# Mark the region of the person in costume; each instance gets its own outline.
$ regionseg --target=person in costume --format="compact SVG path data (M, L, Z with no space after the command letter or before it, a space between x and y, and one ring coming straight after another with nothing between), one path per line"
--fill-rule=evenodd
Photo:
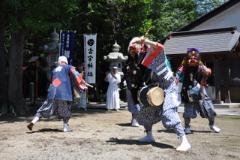
M161 120L163 125L168 129L173 129L181 141L180 145L175 149L178 151L187 151L192 147L189 143L185 134L183 126L181 125L181 121L177 111L177 108L180 103L178 89L173 73L167 64L167 60L166 56L164 52L164 46L157 42L152 41L143 37L135 37L130 41L128 49L129 53L141 55L144 51L145 55L142 61L141 60L141 65L151 70L153 74L154 81L158 83L158 86L164 90L165 98L162 106L156 109L150 105L151 106L146 106L142 105L139 114L137 115L137 119L140 124L144 126L147 135L142 138L138 140L141 142L155 142L152 132L152 126ZM143 46L147 46L144 50Z
M210 129L217 133L221 132L220 131L220 127L219 129L215 124L216 111L215 113L214 108L211 98L208 95L206 90L207 86L207 79L211 74L211 69L207 68L203 63L200 58L199 49L195 48L188 48L186 57L183 60L176 73L176 76L179 81L179 83L182 83L182 90L181 94L182 96L182 100L184 103L184 114L183 114L185 125L185 132L186 134L190 134L192 132L190 126L191 119L197 117L197 113L199 113L201 117L206 118L208 118Z
M142 87L150 81L150 71L141 65L141 60L145 53L140 54L142 55L135 54L131 54L131 51L128 56L128 59L125 65L124 64L123 71L124 75L123 80L125 80L127 85L127 95L128 109L129 111L132 115L131 122L131 126L136 127L140 126L136 118L140 110L140 106L138 98L138 93L141 88Z
M74 87L80 92L84 92L87 88L87 84L82 77L82 74L81 74L75 70L75 67L68 65L68 61L66 57L61 55L58 59L58 64L56 68L52 71L52 81L48 89L48 94L47 99L43 104L37 111L32 121L27 126L28 130L32 130L34 125L38 122L41 117L48 118L54 114L56 114L58 117L63 119L63 131L66 132L72 131L71 130L68 123L71 116L71 103L73 100L72 91L72 87Z
M105 77L105 81L107 81L109 83L107 91L107 100L106 106L108 110L114 110L118 111L120 108L120 101L119 90L119 86L118 86L121 81L121 76L118 71L118 67L114 66L115 67L111 68L111 72L106 74L108 75Z

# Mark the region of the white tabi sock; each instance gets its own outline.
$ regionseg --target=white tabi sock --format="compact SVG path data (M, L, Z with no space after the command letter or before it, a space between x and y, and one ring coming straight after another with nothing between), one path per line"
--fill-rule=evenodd
M139 125L138 121L134 118L133 117L131 124L131 126L135 127L139 127Z
M191 147L191 146L188 141L186 135L182 135L184 136L180 137L181 142L180 146L178 146L176 150L179 151L184 152L188 151Z
M71 130L68 123L64 123L63 126L63 131L66 132L71 132L72 130L72 128Z
M34 124L39 120L39 117L37 116L33 118L35 119L32 120L33 125Z

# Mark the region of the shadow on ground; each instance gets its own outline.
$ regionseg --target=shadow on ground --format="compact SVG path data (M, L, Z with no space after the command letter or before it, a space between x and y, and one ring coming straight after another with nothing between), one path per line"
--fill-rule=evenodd
M25 132L29 134L38 133L51 132L64 132L62 130L58 129L44 128L45 129L41 129L36 131L33 131Z
M174 147L170 145L162 143L157 142L149 143L144 143L137 141L139 140L127 139L121 139L115 138L111 138L106 142L109 143L119 144L134 145L149 145L149 144L155 147L161 148L164 149L170 149L168 148L174 149Z
M193 132L197 133L209 133L212 131L208 130L191 130L192 132L191 134L195 133ZM162 132L166 133L170 133L175 134L175 131L174 130L170 130L164 129L166 130L163 129L161 130L156 131L160 133Z
M132 127L131 124L132 123L117 123L116 125L124 127Z
M31 121L35 113L31 113L24 116L16 116L12 114L8 114L0 116L0 124L9 123L19 122L26 121ZM74 108L72 110L72 118L78 117L80 116L84 116L82 117L92 114L97 114L101 113L106 114L110 114L114 112L115 111L108 111L105 109L100 109L90 108L86 111L82 109L78 109ZM43 118L40 120L45 121L53 120L57 121L60 120L55 116L53 116L49 118Z

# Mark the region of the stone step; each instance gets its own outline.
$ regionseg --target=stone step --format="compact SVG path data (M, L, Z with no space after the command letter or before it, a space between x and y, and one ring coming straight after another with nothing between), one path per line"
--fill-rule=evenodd
M240 103L225 103L221 104L214 104L214 107L217 108L240 108ZM106 108L106 104L105 103L89 102L88 107L93 108ZM127 107L127 103L125 102L121 102L120 104L121 108ZM181 104L180 107L183 107L183 104Z
M240 103L225 103L221 104L214 104L214 107L217 108L240 108Z
M240 108L240 103L225 103L221 104L214 104L214 107L217 108ZM183 104L179 105L182 107L183 107Z

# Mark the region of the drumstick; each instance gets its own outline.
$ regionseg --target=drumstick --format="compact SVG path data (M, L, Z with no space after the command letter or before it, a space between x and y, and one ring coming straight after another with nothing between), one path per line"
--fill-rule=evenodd
M93 88L95 87L87 83L85 83L85 85L91 88Z
M141 40L141 50L143 53L144 49L144 42L147 37L147 36L149 32L153 27L153 26L149 27L148 29L143 36L143 40Z
M151 27L149 27L147 31L145 33L143 37L147 37L147 36L149 32L153 27L152 25Z

